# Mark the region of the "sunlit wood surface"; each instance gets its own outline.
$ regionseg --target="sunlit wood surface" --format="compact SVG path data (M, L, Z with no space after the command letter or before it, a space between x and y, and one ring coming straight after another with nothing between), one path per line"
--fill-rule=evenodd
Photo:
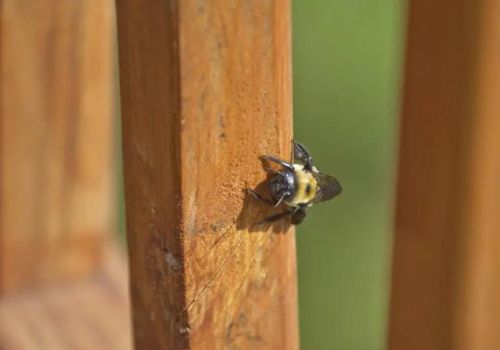
M132 301L136 349L294 349L298 348L295 249L294 231L284 221L271 226L254 225L271 211L245 196L245 188L254 187L266 177L259 156L267 153L290 159L292 133L290 23L290 4L289 0L244 2L238 1L161 1L117 0L117 8L122 108L128 242L130 253Z

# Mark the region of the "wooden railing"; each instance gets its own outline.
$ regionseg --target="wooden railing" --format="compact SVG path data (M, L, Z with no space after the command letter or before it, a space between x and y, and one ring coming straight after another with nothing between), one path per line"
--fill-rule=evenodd
M131 273L131 285L136 349L229 349L234 348L293 349L298 347L294 231L282 223L270 227L255 225L264 213L260 205L245 198L245 189L256 185L266 177L258 157L263 154L275 154L289 159L291 151L291 126L290 5L288 1L242 3L222 1L201 2L191 1L150 1L146 6L142 1L118 0L117 5L124 150L127 223Z
M500 3L494 0L474 1L440 1L417 0L410 3L408 42L401 135L398 191L395 233L389 343L391 349L500 349L500 335L496 328L500 318L499 248L500 244L500 107L496 93L500 88L500 69L498 63L500 55Z
M269 154L289 158L292 133L290 34L290 0L241 2L221 0L207 1L117 0L118 36L131 305L129 309L125 258L118 251L115 236L113 148L114 82L114 13L112 0L66 1L29 1L5 0L0 2L1 61L0 175L0 349L130 349L133 337L136 349L298 349L296 267L294 230L284 221L269 226L256 224L269 210L247 197L244 189L257 187L266 177L258 156ZM414 1L410 4L397 192L393 269L388 345L389 349L500 349L500 337L496 329L500 313L499 253L500 165L500 109L496 98L500 87L500 20L500 2L494 0Z
M54 0L32 1L5 0L0 2L0 61L1 65L0 96L0 349L39 349L56 350L79 349L130 349L131 343L125 261L115 245L115 167L113 159L115 37L114 4L111 0L64 1Z

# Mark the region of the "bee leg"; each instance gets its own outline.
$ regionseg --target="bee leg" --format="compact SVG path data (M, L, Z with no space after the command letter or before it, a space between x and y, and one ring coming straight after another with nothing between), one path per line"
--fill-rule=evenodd
M272 176L280 172L270 167L265 166L264 169L269 176Z
M252 189L247 189L247 192L251 195L258 200L259 200L269 205L274 207L274 203L270 200L266 198L262 197L262 196Z
M277 221L286 217L293 214L294 212L294 210L289 210L282 212L268 217L263 220L257 224L270 223Z
M304 165L305 169L305 170L312 171L313 167L313 164L312 157L307 149L301 144L297 142L293 141L292 140L294 152L294 162L299 163Z
M291 221L293 225L297 225L301 223L304 219L306 216L306 207L302 206L295 210L293 214L292 213Z
M276 163L289 170L294 171L294 169L293 165L289 163L279 159L273 156L267 155L268 156L263 156L261 157L262 159Z

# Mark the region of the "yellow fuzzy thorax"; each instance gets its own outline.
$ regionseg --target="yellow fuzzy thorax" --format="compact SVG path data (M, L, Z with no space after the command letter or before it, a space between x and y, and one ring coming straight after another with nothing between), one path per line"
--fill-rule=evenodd
M312 200L315 197L317 188L317 182L312 172L304 171L303 165L298 164L294 164L295 173L296 177L296 191L295 196L286 202L287 205L292 206L297 206L300 204L306 204Z

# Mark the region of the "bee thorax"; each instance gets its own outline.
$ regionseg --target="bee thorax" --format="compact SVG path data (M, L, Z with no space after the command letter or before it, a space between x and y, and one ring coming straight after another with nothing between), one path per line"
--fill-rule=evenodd
M313 200L316 194L317 184L314 174L310 171L305 170L303 166L299 164L294 164L295 172L295 195L285 202L287 205L295 207L301 205L308 204L312 200Z

